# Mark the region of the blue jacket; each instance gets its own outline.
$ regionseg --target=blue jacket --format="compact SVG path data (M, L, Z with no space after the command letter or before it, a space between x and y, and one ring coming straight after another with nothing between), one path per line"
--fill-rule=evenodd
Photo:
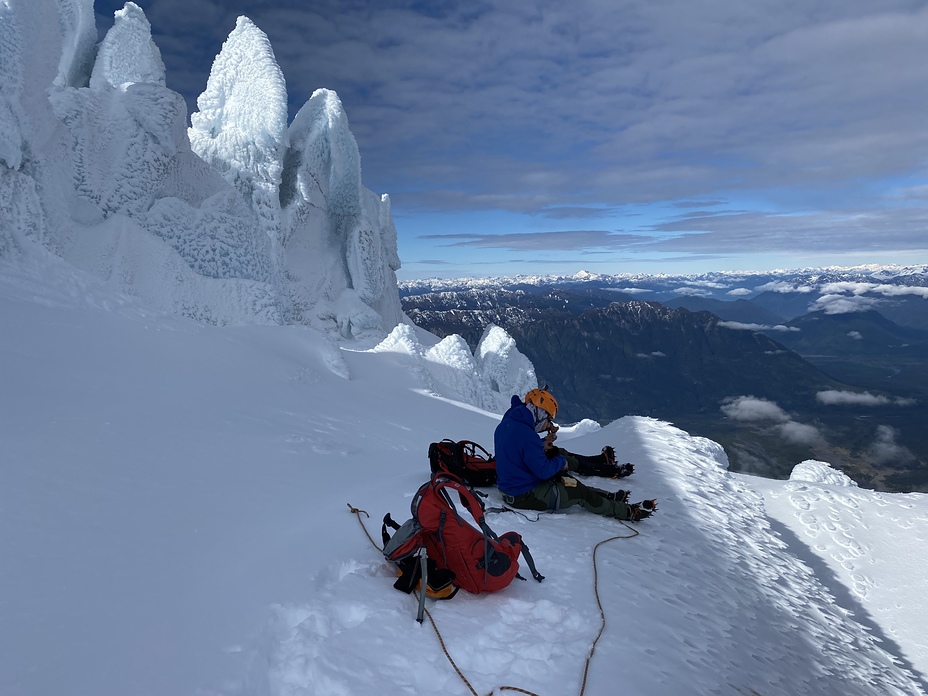
M494 445L499 489L502 493L513 496L523 494L531 490L540 483L550 478L566 466L566 459L560 455L551 459L547 458L542 440L534 429L535 421L531 412L518 396L514 395L511 400L511 407L504 415L494 434Z

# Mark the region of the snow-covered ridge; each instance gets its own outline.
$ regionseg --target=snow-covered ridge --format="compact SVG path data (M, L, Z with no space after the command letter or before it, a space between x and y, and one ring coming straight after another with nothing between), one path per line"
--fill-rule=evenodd
M184 99L165 87L165 69L143 10L131 1L116 13L114 24L97 48L92 0L0 1L0 238L0 258L21 257L30 245L42 246L121 291L140 296L153 306L211 323L301 323L344 338L380 339L403 320L394 272L400 267L389 198L371 193L361 182L359 153L337 94L319 89L288 126L286 84L266 35L248 19L241 16L216 58L188 130Z

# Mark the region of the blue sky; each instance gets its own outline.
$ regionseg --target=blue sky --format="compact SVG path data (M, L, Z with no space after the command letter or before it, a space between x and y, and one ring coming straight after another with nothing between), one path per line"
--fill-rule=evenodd
M334 89L341 98L361 151L364 186L391 196L403 264L399 278L482 276L534 273L692 272L928 261L928 1L783 0L577 0L573 2L338 0L138 0L150 21L167 69L168 86L184 95L191 110L205 86L210 66L239 14L247 15L268 35L287 82L292 116L318 87ZM95 1L99 28L105 32L122 3Z

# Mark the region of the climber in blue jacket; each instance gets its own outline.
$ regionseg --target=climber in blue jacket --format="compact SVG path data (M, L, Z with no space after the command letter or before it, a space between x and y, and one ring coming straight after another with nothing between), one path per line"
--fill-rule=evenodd
M517 394L512 397L510 407L495 430L494 443L498 482L505 503L516 508L532 510L561 510L574 505L580 505L591 512L618 519L636 521L650 516L656 508L655 500L629 504L613 493L587 486L569 475L567 459L559 454L548 458L541 435L554 428L553 422L558 408L556 400L547 390L533 389L526 394L524 402Z

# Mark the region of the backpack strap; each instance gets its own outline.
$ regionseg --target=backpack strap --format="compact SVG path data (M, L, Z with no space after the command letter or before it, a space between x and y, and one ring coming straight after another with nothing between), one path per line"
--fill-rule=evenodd
M475 442L467 440L458 441L458 444L464 454L474 457L480 457L489 461L494 457L482 446Z
M546 578L538 572L536 568L528 547L525 543L523 538L522 545L522 553L534 579L540 583Z

